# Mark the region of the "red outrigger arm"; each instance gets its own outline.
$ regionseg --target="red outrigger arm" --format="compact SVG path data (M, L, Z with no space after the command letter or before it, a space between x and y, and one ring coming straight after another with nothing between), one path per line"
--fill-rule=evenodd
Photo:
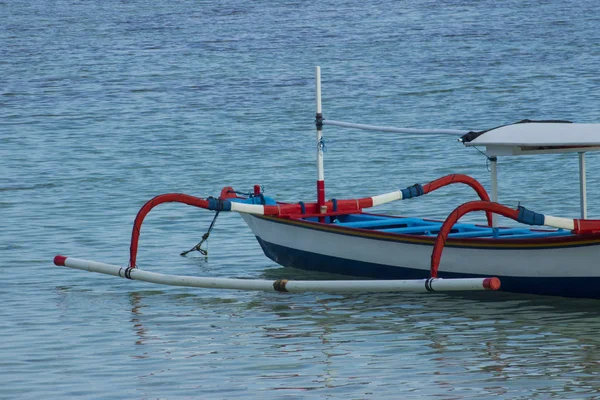
M442 187L456 183L463 183L473 188L476 192L482 201L490 202L490 198L484 187L476 180L467 175L461 174L451 174L435 180L427 184L423 185L423 190L424 194L432 192ZM492 211L486 211L486 217L488 222L488 226L492 226Z
M488 213L495 213L522 223L530 225L542 225L571 230L574 234L589 234L600 233L600 220L571 219L549 216L531 211L521 206L516 209L512 209L497 203L493 203L488 201L474 201L465 203L455 209L447 218L442 225L437 235L431 257L430 277L437 278L439 265L444 247L448 236L454 224L463 216L468 213L476 211L485 211Z
M241 202L232 201L228 199L238 198L234 191L231 187L226 187L222 190L219 198L210 197L206 199L179 193L172 193L160 195L155 197L142 206L135 219L131 238L129 267L136 268L136 262L139 238L142 224L144 219L151 209L163 203L176 202L215 211L233 211L261 215L285 217L314 215L323 216L330 214L356 213L368 208L395 200L407 199L429 193L445 186L456 183L462 183L471 186L483 201L489 202L489 196L481 184L470 176L459 174L452 174L440 178L422 186L418 184L404 189L382 195L358 199L340 200L330 200L321 205L317 202L291 204L279 203L275 205L252 204ZM487 212L488 223L491 227L491 213ZM255 195L260 195L259 190L255 190Z
M487 201L474 201L463 204L450 213L442 225L436 238L431 256L430 277L437 277L440 260L449 233L456 222L463 216L468 213L478 211L486 211L488 214L493 212L518 221L519 210L514 210L505 206Z

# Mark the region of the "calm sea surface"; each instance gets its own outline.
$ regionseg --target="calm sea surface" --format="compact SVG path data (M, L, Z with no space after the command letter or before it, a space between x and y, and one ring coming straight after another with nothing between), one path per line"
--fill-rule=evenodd
M52 266L56 254L126 265L131 227L138 209L153 196L171 191L207 197L230 185L244 192L261 183L267 194L286 201L315 199L314 65L322 65L324 117L358 123L428 128L483 129L528 118L600 122L600 3L596 1L358 1L164 1L0 0L0 398L326 398L330 399L429 398L575 399L600 397L600 301L495 294L468 295L288 295L163 287ZM453 172L469 173L490 187L485 157L473 149L465 149L451 137L416 137L325 127L327 197L352 198L378 194ZM315 279L325 276L279 267L266 258L239 215L221 215L209 241L209 259L198 254L178 255L198 243L214 214L182 205L161 205L146 218L140 243L139 266L152 271L203 276ZM500 200L511 207L519 202L539 212L575 217L579 214L576 155L500 160ZM422 199L383 206L380 211L441 218L473 194L465 188L448 188ZM589 217L600 218L600 157L588 155Z

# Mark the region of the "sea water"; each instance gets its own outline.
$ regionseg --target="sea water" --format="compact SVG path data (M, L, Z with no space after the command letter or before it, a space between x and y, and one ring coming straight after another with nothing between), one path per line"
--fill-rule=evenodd
M160 1L0 0L0 398L405 398L472 399L591 398L600 397L599 301L485 293L476 295L414 294L294 295L165 287L55 267L51 260L56 254L126 265L132 224L139 207L155 195L172 192L215 197L225 185L246 192L259 183L267 194L285 202L315 199L314 66L322 66L324 117L355 123L420 128L485 129L527 118L599 122L600 7L596 1L357 1ZM471 174L489 188L489 167L482 153L464 147L451 136L414 136L324 127L326 197L351 198L375 195L456 172ZM196 253L180 257L204 235L215 214L178 204L162 204L149 214L142 229L138 265L150 271L200 276L317 279L329 276L280 267L266 258L240 217L221 213L208 241L208 258ZM576 154L499 160L500 202L513 207L520 203L536 211L570 218L580 215ZM375 211L443 218L455 207L475 197L470 189L450 187L419 199L382 206ZM600 218L598 190L600 159L587 155L589 217ZM483 214L465 218L484 222Z

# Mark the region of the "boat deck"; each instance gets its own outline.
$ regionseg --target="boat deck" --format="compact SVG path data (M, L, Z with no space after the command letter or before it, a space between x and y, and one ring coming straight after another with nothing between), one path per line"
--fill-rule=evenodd
M428 220L420 218L404 217L393 217L369 214L350 214L332 217L327 217L326 222L342 227L363 229L389 233L425 236L437 236L442 224L441 221ZM533 239L551 237L568 236L572 235L571 231L562 229L540 229L505 227L501 227L494 229L487 226L464 223L457 223L452 228L449 238L476 238L499 239ZM317 218L306 218L306 220L317 221Z

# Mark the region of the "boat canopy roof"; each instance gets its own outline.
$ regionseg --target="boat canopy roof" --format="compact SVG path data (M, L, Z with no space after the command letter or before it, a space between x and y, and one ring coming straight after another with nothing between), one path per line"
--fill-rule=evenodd
M506 125L483 131L475 132L470 132L462 136L460 140L467 146L485 146L487 156L499 156L577 152L600 151L600 124L580 124L567 121L538 121L524 120L513 124Z

